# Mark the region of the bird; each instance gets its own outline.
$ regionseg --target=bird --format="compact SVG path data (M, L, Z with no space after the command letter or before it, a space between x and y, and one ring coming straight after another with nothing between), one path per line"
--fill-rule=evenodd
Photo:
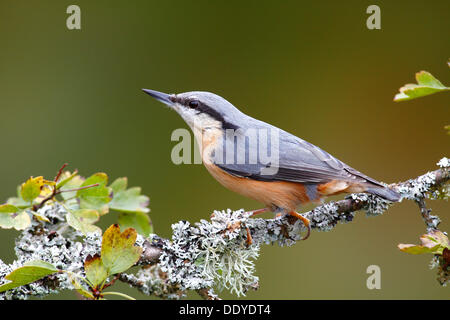
M248 212L252 215L270 211L279 215L289 215L301 220L308 230L302 241L309 237L311 229L309 220L297 212L298 208L309 203L319 203L328 196L344 193L370 193L391 202L399 202L400 194L387 186L349 166L320 148L296 136L270 124L245 114L224 98L214 93L203 91L193 91L176 94L170 94L148 89L141 89L147 94L176 111L190 127L200 148L202 162L211 175L221 184L232 191L262 203L265 207ZM265 148L267 152L266 157L261 156L261 150ZM251 243L251 234L247 228L247 235ZM268 150L272 157L267 158Z

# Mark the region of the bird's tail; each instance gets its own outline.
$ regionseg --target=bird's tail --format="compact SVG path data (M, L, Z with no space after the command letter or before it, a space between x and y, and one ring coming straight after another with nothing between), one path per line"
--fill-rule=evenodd
M376 195L382 198L392 202L397 202L400 200L401 196L399 193L387 187L377 186L371 186L366 189L366 192Z

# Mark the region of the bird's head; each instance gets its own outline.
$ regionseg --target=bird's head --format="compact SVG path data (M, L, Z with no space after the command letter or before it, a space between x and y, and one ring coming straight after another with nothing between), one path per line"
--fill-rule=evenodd
M142 90L159 101L167 105L178 113L193 130L198 129L202 131L211 128L234 129L239 128L239 120L243 114L229 102L223 98L215 94L209 92L195 91L176 94L169 94L147 89Z

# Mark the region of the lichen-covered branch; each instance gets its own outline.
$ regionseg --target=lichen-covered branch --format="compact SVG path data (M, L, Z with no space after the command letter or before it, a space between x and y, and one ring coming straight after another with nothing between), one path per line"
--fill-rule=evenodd
M193 225L185 220L172 225L173 233L171 241L157 237L153 237L154 247L160 249L159 264L161 270L167 274L169 281L180 286L181 290L201 290L215 286L228 289L238 295L244 294L249 288L258 288L258 279L254 274L254 260L258 257L260 245L276 243L282 246L287 245L292 245L301 239L300 235L304 228L302 222L290 216L283 216L272 219L261 219L251 218L250 214L242 210L234 211L215 211L210 221L203 220ZM363 210L368 215L379 215L386 211L392 204L376 196L367 194L351 194L344 200L326 203L317 207L311 211L302 214L311 221L311 228L320 231L328 231L335 227L339 222L344 223L352 221L357 211ZM435 199L448 195L449 165L448 159L444 158L438 164L441 168L405 182L392 185L405 199L423 202L425 198ZM431 216L427 210L427 227L437 229L439 217ZM247 245L247 229L251 232L252 244Z
M118 279L146 294L168 299L178 299L184 296L187 290L193 290L206 299L219 299L213 289L227 289L238 296L243 295L250 289L258 289L258 279L255 273L255 260L259 257L260 246L266 244L277 244L281 246L290 246L299 241L305 228L302 222L290 216L280 216L273 219L252 218L250 213L240 210L214 211L210 221L204 220L194 224L187 221L181 221L172 225L173 234L171 239L165 239L153 234L148 238L138 237L136 244L144 249L137 265L142 266L136 274L121 273ZM0 285L5 281L4 276L27 261L38 259L51 263L60 269L83 275L83 263L88 255L93 256L101 251L101 237L97 233L83 238L81 233L70 228L63 228L56 222L65 222L66 209L56 203L41 207L39 213L53 221L53 224L43 227L41 223L35 222L16 240L16 250L17 260L9 265L0 261ZM358 211L363 211L368 215L379 215L386 211L392 204L376 196L368 194L351 194L342 200L323 204L308 212L301 214L310 220L312 230L328 231L334 228L337 224L351 222ZM392 185L401 195L403 200L412 200L418 203L427 228L437 230L440 219L430 214L430 210L425 207L425 199L437 199L448 198L449 164L449 160L445 158L438 162L440 168L414 179ZM58 273L28 285L16 288L0 294L0 298L13 299L23 299L32 295L41 296L64 289L74 289L67 273ZM250 232L252 240L250 245L248 239L248 232Z

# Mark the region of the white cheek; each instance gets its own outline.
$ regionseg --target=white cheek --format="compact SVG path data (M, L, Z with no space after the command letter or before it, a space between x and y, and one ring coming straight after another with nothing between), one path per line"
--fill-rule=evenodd
M186 108L177 104L177 105L174 106L175 111L179 114L188 125L192 128L194 123L195 117L193 110L189 109Z
M210 116L206 114L196 114L194 124L194 126L203 129L214 128L219 127L221 126L220 122L216 120Z
M190 109L182 106L176 105L174 108L191 128L194 131L201 131L205 129L212 128L216 128L221 126L220 122L216 120L208 115L203 113L199 114L195 109Z

